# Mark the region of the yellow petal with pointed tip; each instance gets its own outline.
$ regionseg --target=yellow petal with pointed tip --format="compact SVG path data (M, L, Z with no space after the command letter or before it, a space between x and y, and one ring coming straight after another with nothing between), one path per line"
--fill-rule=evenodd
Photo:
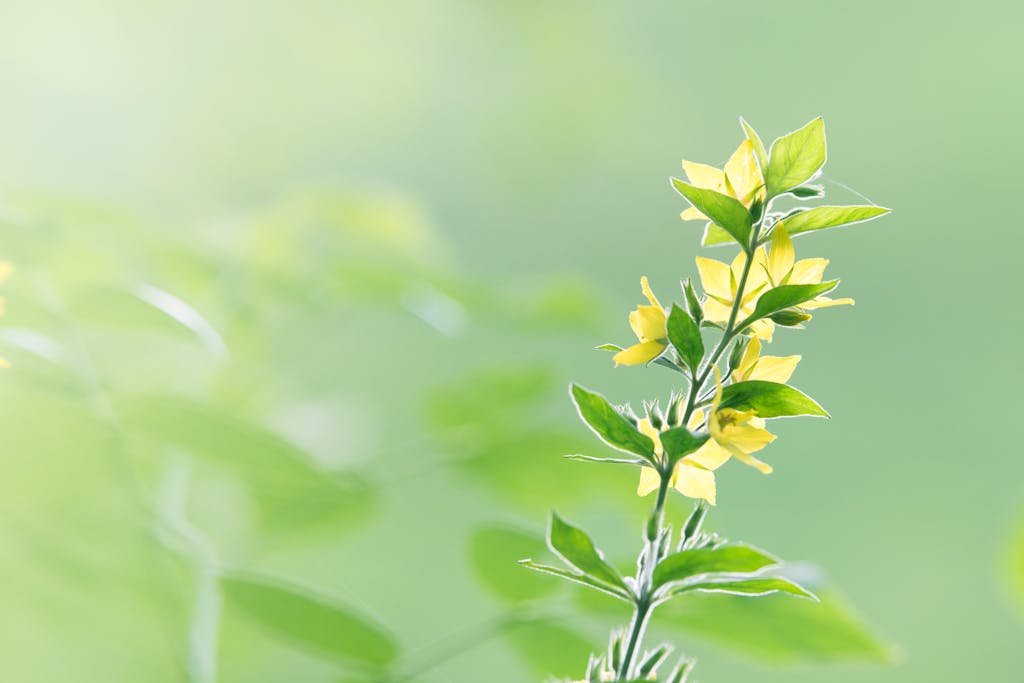
M851 298L844 298L832 300L826 297L819 297L811 301L801 304L801 308L812 310L841 305L855 305L855 300Z
M730 270L729 266L717 260L701 257L695 259L703 289L710 295L732 301Z
M780 222L773 231L770 244L771 248L768 257L768 273L774 287L782 284L794 266L795 260L795 252L793 244L783 223Z
M700 467L681 462L676 468L676 479L674 486L679 492L688 497L705 500L712 505L716 505L716 486L714 473Z
M823 258L811 258L801 260L796 262L793 267L792 273L789 279L789 284L817 284L822 282L825 270L830 260Z
M773 467L758 459L737 449L733 454L736 458L745 464L754 468L765 474L771 474L773 471Z
M748 329L751 334L764 341L769 343L772 341L774 329L775 327L773 322L765 319L754 321Z
M658 357L666 349L666 344L656 341L649 341L636 344L617 353L613 357L613 362L617 365L639 365L648 363Z
M724 166L724 174L733 191L733 196L749 207L758 190L763 186L763 180L755 156L753 144L748 138L742 142Z
M760 358L749 374L743 379L775 382L784 384L790 379L797 365L802 357L798 355L784 357L764 356Z
M713 190L722 193L725 189L725 175L722 170L709 165L683 160L682 167L690 183L696 187Z
M744 381L751 378L750 376L758 362L761 350L761 343L755 336L748 343L744 351L739 364L733 374L733 382Z
M697 464L708 470L715 470L722 466L731 456L730 452L712 439L710 439L697 450L683 459L686 461Z
M666 338L667 334L666 328L667 320L663 309L656 306L646 306L642 305L628 315L631 327L640 342L662 339Z
M705 221L709 219L696 208L691 206L680 213L680 218L684 221L701 220Z
M660 484L660 477L655 469L648 467L643 467L641 470L640 479L637 490L638 496L645 496L658 489Z

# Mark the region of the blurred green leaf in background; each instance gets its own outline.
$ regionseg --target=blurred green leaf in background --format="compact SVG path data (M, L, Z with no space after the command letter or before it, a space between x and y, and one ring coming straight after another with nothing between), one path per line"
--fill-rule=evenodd
M640 502L609 466L564 459L572 454L603 457L564 401L570 377L589 377L605 395L635 400L641 387L592 348L617 333L640 271L665 282L691 267L702 229L678 221L679 199L667 183L684 148L709 161L741 112L768 131L821 114L829 120L831 168L819 182L839 206L899 206L885 226L864 225L857 241L831 226L864 213L804 214L786 225L820 244L861 305L809 332L802 372L799 385L837 417L780 450L770 488L743 472L730 476L731 501L714 520L792 558L815 553L831 580L823 585L780 571L823 599L689 595L662 636L693 635L703 680L929 682L1017 677L1022 623L994 576L1019 506L1024 465L1007 450L1021 405L1007 378L1021 375L1021 358L1006 347L1021 331L1002 292L1013 292L1022 237L1006 213L1019 177L1011 138L1024 109L1017 78L1021 8L1004 2L830 5L786 1L763 5L570 3L221 3L10 2L1 7L0 258L13 264L0 325L0 354L12 363L0 373L0 573L6 602L0 625L0 681L378 682L384 679L514 682L571 674L622 617L620 601L515 565L520 558L553 563L532 520L551 505L600 540L608 562L623 571L627 548L604 540L630 538ZM906 389L898 405L879 405L875 388L898 377ZM950 374L964 350L987 362ZM778 66L771 80L747 77L765 59ZM779 169L779 188L800 181L798 170ZM781 93L779 84L798 70L803 86ZM966 203L947 200L951 172Z

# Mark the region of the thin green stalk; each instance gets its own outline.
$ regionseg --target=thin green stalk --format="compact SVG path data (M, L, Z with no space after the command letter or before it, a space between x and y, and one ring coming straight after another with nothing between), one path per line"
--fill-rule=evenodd
M647 623L653 608L651 597L652 593L651 587L654 567L657 560L657 549L663 526L664 506L672 473L661 469L658 493L647 530L645 552L646 558L637 571L637 593L636 607L631 621L630 636L617 677L621 679L628 678L634 657L639 650Z
M657 551L658 541L663 527L664 505L672 473L671 468L665 467L659 470L660 478L658 494L646 535L645 560L637 570L637 596L634 613L631 621L629 641L620 666L616 674L618 679L625 680L630 677L634 658L641 649L644 632L654 610L652 584L654 566L657 561ZM692 369L687 402L682 419L682 424L686 425L693 412L697 398L717 361L737 332L735 325L754 258L755 247L745 245L746 258L737 287L729 318L721 340L712 353L699 377ZM751 245L756 245L761 225L760 221L753 226Z

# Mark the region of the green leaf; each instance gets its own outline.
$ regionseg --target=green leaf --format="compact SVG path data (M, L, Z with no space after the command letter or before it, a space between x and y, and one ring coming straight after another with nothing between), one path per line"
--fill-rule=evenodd
M731 651L776 664L792 664L804 662L835 662L858 661L887 662L892 660L892 650L877 638L859 616L834 592L819 592L820 603L807 600L795 600L786 595L771 595L754 600L742 596L692 593L684 600L674 601L662 607L658 613L662 623L694 638L724 647Z
M362 519L371 511L375 496L369 483L354 475L332 472L320 467L311 455L257 423L239 417L219 407L175 396L157 395L153 396L136 396L119 401L117 408L122 422L134 437L142 436L161 447L170 447L184 451L205 463L230 472L241 481L257 504L261 522L266 531L292 533L301 527L337 530L339 522L354 522Z
M398 651L395 641L383 628L344 606L308 591L269 579L235 574L221 577L221 586L227 605L241 612L273 634L313 652L333 658L360 662L383 668L396 658Z
M587 575L547 565L537 563L530 559L523 559L518 561L518 565L532 570L556 576L597 590L606 594L628 602L632 602L629 594L594 579Z
M877 206L859 205L857 206L819 206L794 214L783 221L788 234L792 236L803 233L841 226L864 222L882 216L891 212L888 208Z
M629 590L619 573L605 561L602 553L596 547L586 532L566 522L554 511L551 515L548 533L548 543L551 550L569 565L599 581L624 590Z
M672 589L669 594L672 597L686 593L696 592L709 593L721 593L751 597L758 597L778 593L785 593L818 601L817 597L812 593L796 583L781 577L759 577L755 578L741 578L700 580L684 584Z
M728 544L722 546L685 550L671 554L662 560L655 568L653 575L653 584L656 588L672 582L682 581L693 576L712 573L751 573L778 564L778 559L756 548L743 544Z
M750 380L731 384L724 387L720 407L755 411L759 417L767 418L805 415L831 417L819 404L802 392L788 385L760 380Z
M772 145L765 175L768 197L774 197L802 185L816 175L825 162L827 157L824 124L822 118L818 117L799 129L775 140Z
M602 350L614 352L618 352L623 350L623 347L610 343L606 343L595 347L596 350Z
M558 622L548 619L511 620L504 628L504 634L507 641L527 664L533 680L544 680L559 679L579 674L594 649L592 643L586 637Z
M638 431L636 427L624 417L601 395L573 383L570 388L571 395L581 418L605 443L614 448L640 456L652 464L654 460L654 445L651 439Z
M737 199L710 189L699 188L677 178L672 178L672 183L676 190L686 198L691 204L728 233L738 243L745 246L749 241L752 219L750 212Z
M754 311L741 325L745 325L758 319L769 316L779 311L799 305L831 291L839 285L838 279L815 284L804 284L782 285L769 290L758 298Z
M686 364L695 371L703 358L704 352L704 346L700 330L690 315L677 305L673 304L667 323L667 331L669 340Z
M589 456L581 454L569 454L562 457L570 460L596 463L619 464L624 464L642 466L648 464L643 460L638 458L634 459L616 458L605 458Z
M752 143L754 152L759 165L762 170L766 168L768 164L768 157L763 143L760 137L753 127L742 117L740 117L740 123L745 135Z
M540 555L546 550L543 539L520 530L500 525L488 525L475 530L470 538L468 546L470 563L481 582L497 596L512 602L539 598L549 594L558 587L551 582L521 569L517 564L520 558Z
M665 453L669 460L670 465L675 464L678 460L695 451L705 444L710 436L692 434L684 425L666 430L659 435Z
M734 238L727 232L712 222L708 222L705 226L701 244L706 247L716 246L724 244L731 244L735 242Z

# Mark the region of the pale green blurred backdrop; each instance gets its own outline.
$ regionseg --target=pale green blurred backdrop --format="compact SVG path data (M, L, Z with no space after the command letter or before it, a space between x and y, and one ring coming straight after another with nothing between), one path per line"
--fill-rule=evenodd
M0 678L7 680L343 681L348 669L284 643L221 609L215 585L203 604L202 574L171 566L159 537L166 488L179 481L182 463L193 455L132 456L131 428L120 431L130 474L103 431L91 442L74 431L98 414L122 425L141 424L182 452L199 427L138 397L178 395L242 418L289 439L319 468L353 475L352 498L323 520L302 487L282 495L272 466L263 485L274 503L260 509L234 480L247 480L248 451L227 444L216 467L184 465L193 519L211 563L285 578L313 588L386 624L406 653L470 630L508 610L470 563L470 537L488 523L539 533L552 506L586 526L617 558L640 542L632 474L593 471L558 457L575 449L602 451L579 427L563 390L571 377L622 402L669 392L674 377L656 370L612 369L609 357L592 346L630 340L626 310L639 301L638 276L648 274L664 301L693 270L699 227L680 222L683 201L668 188L682 156L719 164L740 140L740 115L771 139L823 114L830 137L825 186L835 204L863 201L846 184L895 212L881 221L804 238L803 254L829 258L854 309L823 310L804 334L780 333L772 350L804 356L794 383L820 400L835 418L781 424L772 478L729 468L721 478L714 528L791 558L814 561L885 642L896 644L895 663L832 663L780 668L717 644L666 630L700 658L699 680L716 681L1017 681L1021 665L1022 613L1014 608L1009 555L1024 502L1018 433L1022 8L1012 2L7 2L0 8L0 255L15 263L1 339L15 366L2 376L0 574L7 595L0 629ZM158 344L137 313L104 296L152 284L194 306L217 332ZM506 638L483 639L415 680L493 682L539 679ZM596 648L603 644L602 621L568 620ZM59 355L77 380L45 365ZM196 613L221 615L197 630Z

